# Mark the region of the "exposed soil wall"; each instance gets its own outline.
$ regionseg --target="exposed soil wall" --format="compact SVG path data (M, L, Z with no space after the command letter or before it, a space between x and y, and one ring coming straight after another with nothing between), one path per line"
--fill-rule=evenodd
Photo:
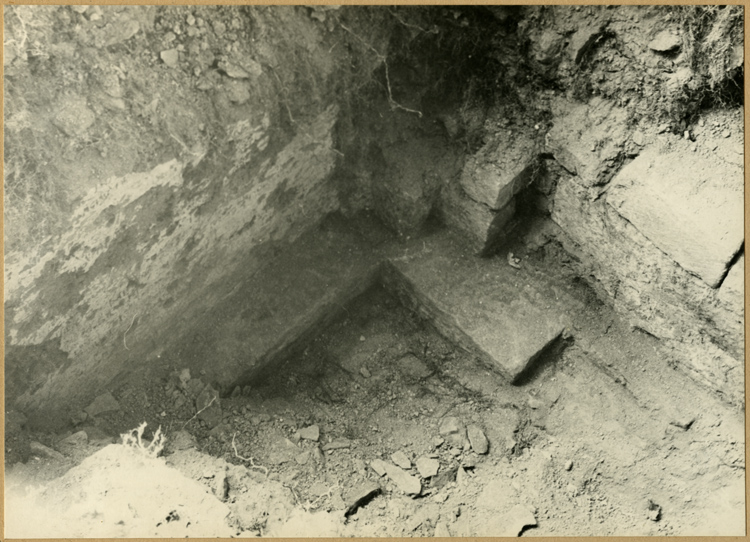
M5 333L7 398L14 408L66 418L117 376L162 362L164 351L193 340L198 328L205 330L207 344L222 343L210 363L218 373L253 368L263 357L245 349L246 330L206 322L275 252L336 210L348 215L370 209L399 236L415 236L431 216L464 233L479 254L495 254L530 212L550 215L559 228L547 235L577 257L581 275L638 326L673 347L674 362L734 402L743 402L742 235L741 7L492 7L486 8L120 7L18 6L5 10ZM695 165L670 176L664 185L637 172L688 160ZM692 194L694 208L671 196L669 182ZM701 212L701 222L687 232L691 212ZM707 206L700 203L707 193L717 194Z

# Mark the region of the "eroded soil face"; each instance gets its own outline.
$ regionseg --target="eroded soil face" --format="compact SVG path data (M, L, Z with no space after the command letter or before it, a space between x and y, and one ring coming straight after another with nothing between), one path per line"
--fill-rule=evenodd
M167 434L166 463L204 486L211 500L223 501L225 508L205 508L199 522L250 535L403 536L581 535L681 535L742 533L744 501L743 416L677 371L659 362L662 348L656 339L627 325L573 274L568 256L553 242L544 242L544 226L540 224L510 248L524 266L517 274L517 287L551 292L541 303L568 305L574 324L560 347L546 354L518 385L511 385L472 356L454 346L379 285L339 310L337 319L299 351L255 383L220 401L220 408L207 417L214 405L195 417L193 390L201 387L200 374L187 374L177 366L172 374L137 376L112 393L118 409L97 414L75 429L86 431L89 443L60 445L61 435L33 435L66 454L55 459L33 458L8 470L9 487L20 487L33 480L45 481L145 419L151 429L161 425ZM80 478L96 476L99 468L112 469L93 455ZM503 256L484 261L488 272L509 264ZM126 519L122 532L135 536L144 525ZM400 470L382 475L380 460ZM483 451L476 427L487 437L488 449ZM179 503L158 503L168 515ZM169 522L170 528L189 534L185 521L179 529ZM91 492L77 496L84 503L94 496ZM402 247L419 253L419 243ZM154 535L168 531L152 525Z

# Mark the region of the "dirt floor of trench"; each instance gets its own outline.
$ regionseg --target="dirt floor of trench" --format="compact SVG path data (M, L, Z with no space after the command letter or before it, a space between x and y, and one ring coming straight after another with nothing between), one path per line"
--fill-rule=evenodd
M564 341L538 361L535 370L514 386L438 334L432 326L405 308L387 289L377 284L339 311L334 321L309 343L242 391L221 399L220 419L212 429L196 414L186 392L201 377L175 366L170 374L145 371L111 392L118 406L60 434L23 434L35 443L27 463L8 464L6 495L10 495L7 528L29 535L85 533L106 536L254 536L258 535L387 536L727 535L744 533L744 415L664 362L659 341L624 322L572 272L569 257L543 233L549 224L539 219L495 258L479 260L488 272L508 265L507 250L521 260L516 287L536 287L567 307L573 324ZM160 424L168 438L162 460L130 453L117 436L147 419L147 436ZM448 425L480 427L489 444L488 453L475 453L476 443L445 429ZM171 485L178 493L142 491L167 476L156 467L181 475ZM377 461L400 463L409 480L400 482ZM122 519L103 501L119 493ZM74 527L65 527L70 503L78 515ZM128 488L134 476L141 490L137 502ZM418 479L419 496L404 488ZM156 516L136 512L138 506L153 509ZM67 517L49 532L57 514Z

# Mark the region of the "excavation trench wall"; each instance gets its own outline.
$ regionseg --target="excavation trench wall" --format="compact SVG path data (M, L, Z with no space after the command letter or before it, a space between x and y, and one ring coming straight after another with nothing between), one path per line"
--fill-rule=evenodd
M549 216L553 224L543 241L561 243L601 296L671 348L674 362L733 402L743 403L743 171L742 114L730 83L741 82L736 9L692 11L667 8L304 8L19 6L7 9L5 20L5 363L7 406L54 424L64 420L121 375L177 360L169 352L200 351L214 374L250 374L267 353L253 348L253 329L220 316L240 290L264 291L261 268L332 212L347 216L370 211L397 237L417 237L431 217L462 233L478 255L493 256L532 214ZM198 335L216 348L192 348Z

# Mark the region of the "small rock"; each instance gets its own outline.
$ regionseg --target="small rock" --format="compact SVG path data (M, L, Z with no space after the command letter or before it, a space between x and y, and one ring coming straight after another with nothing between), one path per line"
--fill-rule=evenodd
M506 518L507 531L503 534L506 536L516 537L522 532L525 527L532 526L536 526L537 522L535 517L531 510L524 505L518 504L511 509Z
M218 22L213 23L213 29L215 33L219 36L223 35L226 30L226 25L222 22L220 21L216 21Z
M705 125L705 120L702 118L700 118L698 122L699 124L699 126L704 127Z
M82 5L74 5L76 6L71 6L71 9L77 13L82 14L86 12L88 8L88 6Z
M686 417L681 419L671 421L670 424L686 431L692 426L695 421L695 417Z
M310 453L309 451L305 451L295 457L295 460L298 464L303 465L307 464L310 458Z
M400 468L396 466L384 462L384 467L388 476L396 485L403 492L408 495L419 495L421 492L421 483L418 478L410 475Z
M79 411L71 417L71 421L75 427L85 422L88 417L88 414L84 411Z
M187 17L186 21L188 25L193 26L195 23L195 17L191 14L190 13Z
M332 450L351 448L352 443L349 439L343 438L337 438L332 441L322 446L323 451L334 451Z
M532 409L538 409L543 407L544 406L544 402L535 397L531 396L528 400L527 402L528 406Z
M359 340L362 342L365 342L366 340L365 336L360 336Z
M567 471L571 471L573 467L573 462L572 460L568 460L565 465L565 470Z
M639 146L643 146L644 144L644 134L640 131L635 131L632 136L632 139L635 144Z
M725 130L722 132L722 136L725 138L729 138L731 136L731 132L729 130Z
M217 426L222 420L222 410L220 405L219 394L212 386L206 385L201 392L195 399L195 407L197 412L199 412L198 417L201 420L211 429Z
M188 383L191 379L190 369L186 368L179 373L178 378L179 381L183 389L187 388Z
M160 53L160 56L165 65L171 68L175 68L178 64L179 58L179 53L177 49L173 48L174 49L165 50Z
M450 537L452 536L445 522L441 520L437 522L435 527L434 534L435 537Z
M404 376L415 379L422 379L428 377L432 372L426 364L420 359L412 354L408 354L397 360L397 366L399 370Z
M489 447L488 440L481 428L476 425L470 425L467 429L469 441L473 450L479 455L488 453Z
M462 460L461 465L462 465L464 469L472 469L476 467L476 456L472 455L473 456L464 457Z
M251 396L252 392L252 387L250 386L245 386L242 391L243 395L244 396L249 397L247 396Z
M669 130L671 128L670 127L669 123L661 123L657 129L658 134L659 133L663 133Z
M660 520L661 516L661 506L649 499L647 502L647 516L650 520L655 522Z
M462 467L458 467L458 469L456 473L456 484L459 486L465 486L469 479L466 470Z
M432 445L436 448L440 447L445 441L443 438L439 437L434 437L432 440Z
M466 439L466 430L462 422L457 417L445 417L442 421L439 427L439 432L440 436L445 438L451 445L458 447L462 447Z
M104 413L120 410L120 406L116 399L108 392L98 396L89 406L84 409L88 416L92 418Z
M435 459L422 456L416 460L416 466L419 473L422 478L426 479L434 476L438 473L440 465L439 461Z
M73 448L86 445L89 441L89 437L86 431L79 431L76 433L74 433L68 437L66 437L56 444L61 447L66 448Z
M213 478L213 483L211 488L214 494L220 501L225 502L227 499L229 491L229 484L227 476L227 473L225 469L220 469Z
M689 131L687 130L685 130L683 136L685 140L690 140L690 138L691 136Z
M366 504L373 498L381 492L381 488L377 483L371 482L364 482L353 488L352 490L348 491L344 499L346 508L344 515L347 517L351 515L357 511L357 509Z
M32 454L41 457L46 457L50 459L59 460L64 460L64 456L59 452L48 447L36 441L30 441L30 450Z
M231 394L231 397L234 398L240 397L242 392L241 388L238 386L236 386L233 390Z
M309 440L317 442L319 439L320 434L318 425L311 425L300 430L299 434L302 439Z
M411 468L411 462L404 452L398 451L391 455L391 460L397 465L403 469L407 469Z
M365 366L360 367L360 371L361 375L365 378L369 378L371 377L371 373L370 372Z
M70 137L77 137L83 135L86 131L95 121L96 117L93 111L88 107L85 99L81 97L71 97L65 99L57 105L58 114L53 118L53 124Z
M167 451L172 452L197 448L197 441L190 433L184 430L180 430L170 435L166 442L166 447Z
M382 477L386 474L386 463L380 459L374 459L369 464L372 470L377 474Z
M665 30L658 33L652 41L648 45L649 48L655 51L665 53L673 51L680 47L681 43L680 37L668 30Z

